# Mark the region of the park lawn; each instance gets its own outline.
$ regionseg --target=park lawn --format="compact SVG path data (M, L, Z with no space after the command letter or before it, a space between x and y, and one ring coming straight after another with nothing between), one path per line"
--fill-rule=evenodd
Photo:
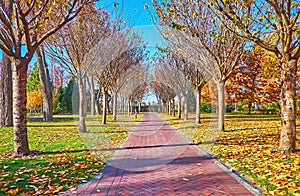
M104 167L105 163L112 155L116 147L120 146L124 142L128 135L130 127L121 126L125 121L133 122L132 125L141 119L142 115L139 115L138 119L127 118L117 122L112 121L112 116L108 116L108 124L100 127L101 117L87 119L87 125L90 129L90 133L84 134L79 134L74 116L56 116L53 122L43 122L39 119L32 121L28 121L28 134L30 150L42 151L44 153L35 157L19 158L7 157L7 154L13 150L13 127L0 128L0 173L0 195L29 195L33 194L44 195L58 194L70 189L74 191L76 186L89 180L98 175ZM97 139L103 139L96 143L98 147L89 143L96 144L93 140L89 141L90 136L98 135ZM105 146L98 146L105 143ZM105 150L111 147L111 150Z
M297 146L298 152L290 155L284 155L272 152L279 147L280 129L281 124L279 116L269 115L228 114L226 117L225 126L226 132L220 133L213 131L214 127L210 114L202 114L202 123L196 127L193 124L193 118L187 122L169 116L166 118L168 122L181 131L183 128L183 133L201 147L208 150L219 158L221 162L233 167L232 169L238 171L245 176L251 181L263 188L263 193L269 195L300 195L300 155L299 151L300 139L300 124L298 120L297 125ZM211 143L207 143L207 135L211 135L215 142Z

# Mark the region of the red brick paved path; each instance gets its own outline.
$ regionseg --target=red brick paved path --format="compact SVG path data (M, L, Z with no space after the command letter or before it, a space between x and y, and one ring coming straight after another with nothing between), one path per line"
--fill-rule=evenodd
M239 196L252 195L248 190L215 164L212 160L200 152L196 147L192 145L165 122L160 119L153 113L146 113L142 121L138 124L120 150L117 151L115 155L105 168L103 178L94 180L76 190L76 195L132 195L136 196L141 195L216 195L237 195ZM74 191L68 195L75 195Z

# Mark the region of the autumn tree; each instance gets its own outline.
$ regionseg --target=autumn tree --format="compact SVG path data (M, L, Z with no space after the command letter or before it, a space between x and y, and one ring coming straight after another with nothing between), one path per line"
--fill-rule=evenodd
M216 82L218 91L218 131L225 131L224 123L225 121L225 85L226 81L236 66L244 48L244 40L229 31L229 30L224 27L231 24L225 24L225 22L214 16L214 14L209 7L209 3L198 1L188 1L190 0L168 2L154 0L154 6L159 19L159 24L166 27L161 31L163 36L170 41L170 48L180 56L182 56L192 63L200 67L201 72L203 70Z
M296 96L297 62L300 56L299 35L300 24L299 20L300 14L300 2L297 0L281 0L277 1L273 0L258 1L214 0L212 3L213 8L218 16L223 17L226 21L230 21L232 25L226 27L234 34L245 37L267 50L275 54L280 61L280 86L281 90L280 94L281 120L282 124L280 138L279 151L283 153L289 153L294 151L296 146Z
M253 103L262 105L274 103L278 101L279 97L279 73L278 66L279 62L277 58L264 49L259 46L255 45L252 49L252 51L246 51L241 60L236 70L232 74L229 79L227 84L226 91L228 94L228 101L236 103L240 101L248 105L248 113L250 113Z
M20 0L12 2L13 15L9 18L10 14L1 0L0 19L0 48L12 61L13 93L13 113L14 135L14 153L16 156L20 156L29 154L26 119L26 81L28 65L38 47L49 37L71 20L75 18L78 13L89 0L80 1L76 0L68 1L34 1L36 0L29 1Z
M41 89L37 89L39 90L34 90L27 92L27 103L26 107L31 113L34 112L38 111L41 108L42 104L43 98L42 94Z

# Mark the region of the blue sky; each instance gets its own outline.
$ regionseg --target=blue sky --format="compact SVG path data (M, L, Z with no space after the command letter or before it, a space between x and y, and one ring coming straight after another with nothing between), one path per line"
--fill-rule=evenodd
M123 11L123 15L124 19L130 23L130 26L134 28L148 45L148 49L153 52L155 50L155 46L162 44L162 40L159 34L156 30L156 26L152 26L153 22L149 13L149 11L144 7L149 7L152 13L154 13L153 9L153 4L151 0L142 0L144 1L136 0L122 0L118 1L114 0L99 0L96 4L96 6L104 7L110 12L116 11L118 12ZM36 60L34 55L30 67L34 64ZM2 55L0 50L0 58L2 61ZM114 8L117 2L117 10Z

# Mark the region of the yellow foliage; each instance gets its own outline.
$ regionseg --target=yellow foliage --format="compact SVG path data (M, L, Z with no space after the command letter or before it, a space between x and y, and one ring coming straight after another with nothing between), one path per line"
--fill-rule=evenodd
M35 110L39 108L40 106L41 108L43 98L41 90L32 90L34 91L27 92L27 104L26 108L31 110Z

